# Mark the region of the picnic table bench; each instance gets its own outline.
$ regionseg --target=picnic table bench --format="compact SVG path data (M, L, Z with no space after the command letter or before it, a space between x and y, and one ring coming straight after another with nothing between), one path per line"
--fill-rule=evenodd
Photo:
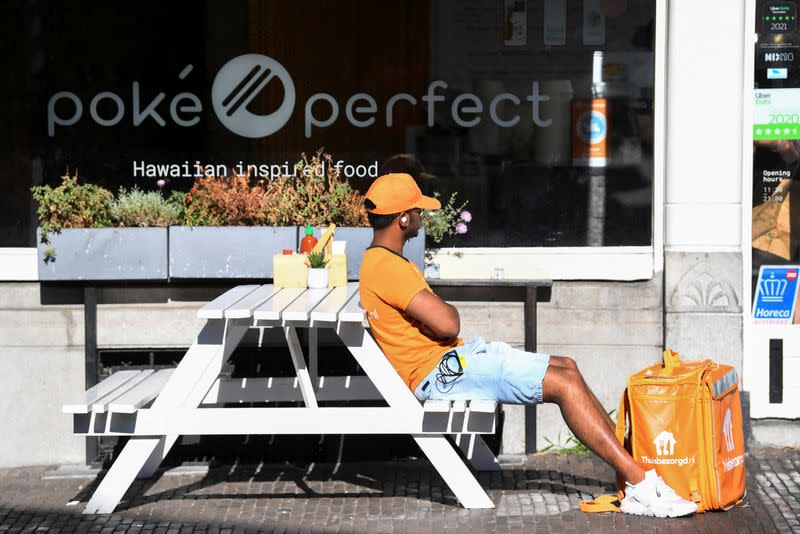
M193 343L175 369L135 371L119 371L89 389L78 400L63 405L63 412L73 415L73 432L85 436L131 436L91 497L83 513L112 513L135 478L151 477L181 435L330 434L410 434L465 508L493 508L493 503L446 436L450 435L475 470L500 470L497 459L479 434L494 433L498 403L487 400L457 401L429 400L422 405L390 364L370 334L363 309L359 306L358 283L352 282L346 286L322 289L277 288L272 285L238 285L199 309L198 317L207 320ZM296 377L220 378L221 369L249 328L281 328L287 343ZM319 376L318 371L319 348L317 341L320 327L334 330L367 376ZM319 401L384 400L388 407L345 406L319 406ZM303 406L230 407L240 402L274 403L301 400ZM308 328L308 366L296 328Z

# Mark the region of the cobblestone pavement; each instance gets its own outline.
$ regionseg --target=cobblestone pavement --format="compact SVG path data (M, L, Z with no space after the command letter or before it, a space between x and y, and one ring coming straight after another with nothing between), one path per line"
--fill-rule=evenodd
M525 465L478 476L496 504L496 509L471 511L461 508L426 461L344 464L335 473L333 465L290 466L215 466L205 475L158 475L150 480L136 481L115 514L85 517L80 514L97 482L91 479L41 480L46 468L0 469L0 533L32 532L167 533L306 532L461 533L524 532L738 532L800 532L800 451L768 449L752 451L748 459L748 493L743 504L725 513L707 513L688 518L667 520L615 514L585 514L578 511L578 500L613 490L613 472L597 459L549 454L529 456Z

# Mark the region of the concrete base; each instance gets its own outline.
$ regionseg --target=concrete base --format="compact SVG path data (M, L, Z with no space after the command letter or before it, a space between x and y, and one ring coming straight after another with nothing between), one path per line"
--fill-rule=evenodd
M800 420L774 419L753 419L750 421L751 427L750 446L763 447L800 447Z
M62 465L53 470L45 471L42 477L42 480L55 480L64 479L87 478L94 478L100 473L101 469L79 464L77 465Z
M206 475L209 470L209 464L200 462L201 463L192 462L194 463L185 463L173 468L164 471L162 476L172 476L195 475Z
M498 461L501 465L520 465L524 464L527 458L527 455L503 454L497 455Z
M80 478L96 478L102 469L78 464L76 465L62 465L53 470L45 471L41 480L73 479ZM163 471L162 476L206 475L209 470L209 463L200 463L192 462L182 464L176 467Z

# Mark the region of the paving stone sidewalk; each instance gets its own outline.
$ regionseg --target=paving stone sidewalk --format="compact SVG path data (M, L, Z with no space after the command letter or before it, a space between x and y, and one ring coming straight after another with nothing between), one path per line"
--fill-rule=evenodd
M751 450L748 460L748 494L743 504L730 511L669 520L612 514L586 514L578 511L578 500L613 491L613 472L598 459L547 454L529 456L525 465L506 468L500 473L482 473L479 479L496 504L495 510L463 510L425 460L418 461L332 465L213 466L206 475L158 475L150 480L136 481L115 514L85 517L80 514L98 481L91 479L41 480L46 468L0 469L0 534L23 532L157 533L161 534L267 532L424 533L611 532L727 532L800 532L800 451L789 449Z

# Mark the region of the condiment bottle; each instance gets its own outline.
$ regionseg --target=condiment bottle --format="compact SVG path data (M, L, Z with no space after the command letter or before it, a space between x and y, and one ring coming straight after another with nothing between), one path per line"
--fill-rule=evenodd
M318 241L313 235L313 229L308 222L305 229L305 237L301 240L300 249L299 253L308 253L312 251Z

